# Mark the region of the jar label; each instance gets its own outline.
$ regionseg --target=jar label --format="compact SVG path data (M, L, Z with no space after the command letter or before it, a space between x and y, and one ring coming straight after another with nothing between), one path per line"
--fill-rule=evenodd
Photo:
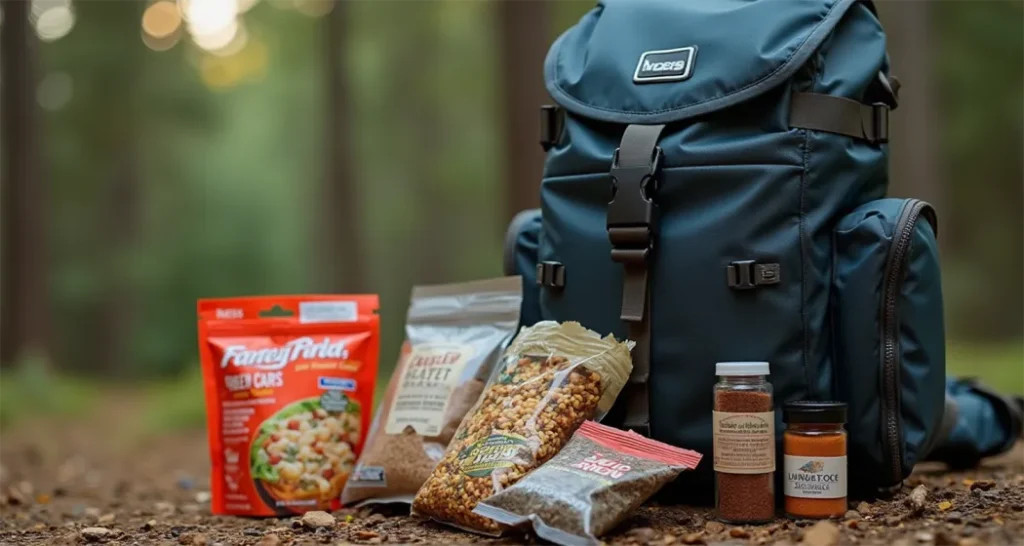
M775 471L775 412L765 412L751 413L714 411L713 416L714 444L714 471L735 474L760 474Z
M822 499L832 499L843 498L847 496L847 457L815 457L791 455L784 455L784 461L785 481L784 486L784 495L791 497Z

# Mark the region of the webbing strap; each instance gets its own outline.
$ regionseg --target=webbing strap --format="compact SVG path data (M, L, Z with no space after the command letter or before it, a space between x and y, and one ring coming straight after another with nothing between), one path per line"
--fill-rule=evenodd
M622 427L650 436L650 419L648 381L650 373L650 320L651 308L649 284L649 268L653 253L658 221L654 199L657 189L657 179L661 156L657 143L664 125L630 125L625 130L611 170L611 175L615 190L608 211L608 231L612 247L611 258L624 266L622 301L620 318L628 323L628 335L636 344L633 350L633 371L620 397L625 410Z
M865 104L843 97L813 93L797 92L792 95L789 123L790 127L822 131L844 135L866 140L871 143L888 143L889 107L886 103Z

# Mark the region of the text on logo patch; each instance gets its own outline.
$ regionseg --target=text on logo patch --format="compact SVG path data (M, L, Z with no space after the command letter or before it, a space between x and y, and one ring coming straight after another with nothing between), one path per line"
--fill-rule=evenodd
M696 45L668 50L645 51L640 57L633 78L634 82L641 83L685 80L691 76L696 52Z

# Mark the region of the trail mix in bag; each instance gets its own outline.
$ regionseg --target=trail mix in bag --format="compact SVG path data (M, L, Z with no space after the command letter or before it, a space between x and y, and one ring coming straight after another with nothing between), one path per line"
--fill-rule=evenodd
M562 545L583 545L600 544L598 537L613 529L666 484L676 478L682 471L696 468L702 457L699 453L667 445L631 432L627 432L588 421L583 423L571 439L557 455L514 485L481 502L474 510L476 514L510 526L530 524L539 538Z
M406 341L384 398L378 409L365 449L342 495L342 504L397 502L411 503L415 494L430 475L465 415L477 401L505 343L510 339L518 325L522 286L520 276L436 286L418 286L413 289L406 325Z
M294 296L208 299L198 301L200 353L205 386L211 467L212 513L256 516L287 515L308 510L340 508L339 496L359 454L368 424L377 373L379 320L377 295L351 296Z
M585 420L602 417L609 410L631 372L630 343L616 341L613 336L603 337L574 322L561 324L545 320L522 330L505 352L502 361L477 404L463 421L443 457L414 499L412 512L467 530L495 535L500 534L502 527L492 520L472 512L478 502L515 483L523 476L555 455Z

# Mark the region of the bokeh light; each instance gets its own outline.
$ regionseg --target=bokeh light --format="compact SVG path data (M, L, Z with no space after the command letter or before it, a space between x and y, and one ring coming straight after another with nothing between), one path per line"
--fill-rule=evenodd
M211 53L218 56L226 57L235 55L242 51L246 46L249 40L249 34L246 26L243 21L239 20L235 26L235 31L229 42L220 47L202 47Z
M41 40L47 42L53 42L67 35L73 28L75 21L74 13L69 3L66 5L57 5L50 7L48 6L41 10L35 18L34 24L36 33ZM36 4L33 4L33 12L35 12Z
M56 111L61 109L69 103L73 95L73 81L70 75L65 72L49 72L45 76L38 85L36 92L37 103L45 110L50 111Z
M159 41L170 37L180 30L182 22L181 14L177 6L169 0L159 0L148 7L145 11L142 18L142 28L144 33Z
M29 17L40 39L47 42L55 41L68 34L74 26L75 18L70 0L31 0L31 5Z
M143 43L149 48L155 51L166 51L172 48L180 41L182 34L181 26L179 26L176 32L166 36L158 38L151 35L144 30L140 32Z
M205 50L210 51L214 51L224 48L229 45L238 33L239 25L237 21L231 21L228 25L211 32L201 33L202 34L193 33L192 37L196 45Z

